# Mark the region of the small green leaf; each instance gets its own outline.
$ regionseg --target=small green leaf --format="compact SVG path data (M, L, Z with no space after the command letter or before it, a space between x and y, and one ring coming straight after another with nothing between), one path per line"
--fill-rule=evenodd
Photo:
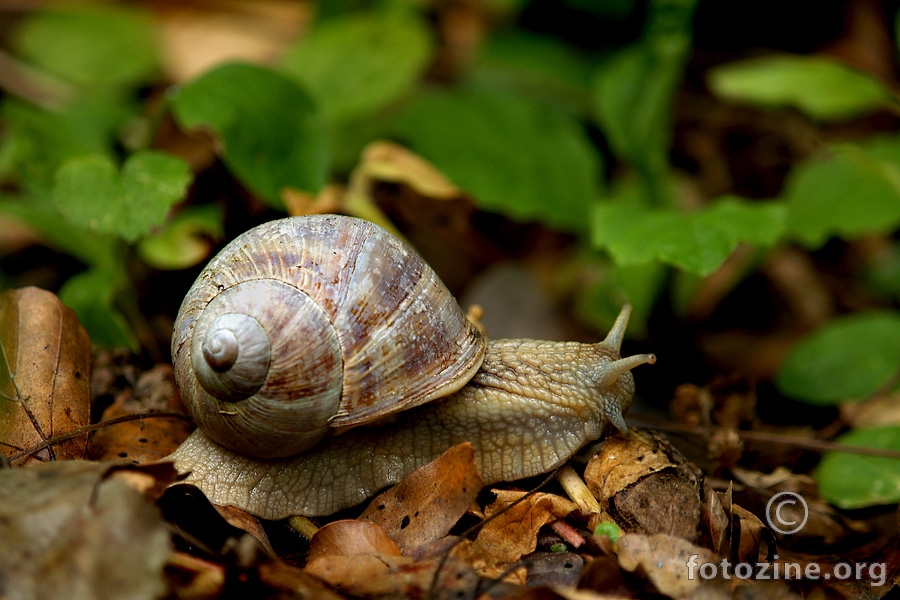
M167 224L163 230L153 235L142 238L138 243L137 251L147 263L157 268L173 270L187 268L198 264L208 257L212 247L211 240L221 238L223 234L222 225L223 214L218 205L208 205L189 208L181 212Z
M674 265L697 275L704 276L714 272L741 242L759 245L771 245L781 237L784 226L784 206L778 203L750 203L731 197L727 197L704 209L690 213L669 209L654 209L622 203L609 203L596 206L593 217L592 239L595 247L607 249L621 265L643 264L655 260Z
M57 208L69 222L101 233L112 233L132 242L164 222L169 207L184 196L191 177L188 165L181 159L156 151L140 151L129 157L124 164L120 174L110 159L95 155L69 160L58 170L52 198Z
M708 83L713 92L724 98L770 107L796 107L815 119L824 120L839 120L851 118L886 107L894 101L890 90L875 78L820 56L802 56L782 55L751 59L722 66L709 71Z
M809 247L819 247L833 234L848 240L863 234L889 233L900 225L900 137L875 138L858 147L848 145L832 148L794 169L785 185L784 197L788 203L787 230Z
M900 369L900 313L872 311L856 313L836 318L826 324L794 346L778 373L775 382L782 393L813 404L828 405L860 399L875 391Z
M36 12L25 18L14 34L13 44L18 53L46 71L83 86L128 85L143 81L157 69L158 61L154 26L149 16L143 12L118 6L87 6L81 5L56 8Z
M555 543L551 545L550 550L551 553L567 553L568 549L565 543Z
M139 343L129 327L125 318L114 305L114 300L117 293L123 286L123 278L112 271L104 269L94 268L73 277L62 286L59 293L60 300L74 311L90 336L92 343L107 347L127 347L136 352L139 348Z
M384 14L361 13L333 18L321 23L286 51L282 63L282 70L302 84L313 95L328 118L335 121L369 115L411 90L419 76L427 65L432 53L432 44L428 27L413 15L392 13Z
M597 525L592 535L601 536L605 536L615 543L623 533L615 523L611 522L602 522Z
M239 179L273 206L281 207L280 190L286 186L316 194L325 183L329 162L324 124L310 96L294 82L283 75L262 67L239 63L231 63L215 68L175 92L172 102L175 116L182 128L210 127L219 135L224 147L224 161Z
M878 505L893 504L900 500L900 459L862 455L842 452L828 452L813 474L823 497L831 503L843 509L855 509ZM852 431L840 437L835 441L848 445L900 451L900 426L893 425Z
M585 230L590 205L599 194L600 158L580 126L565 114L521 97L470 89L426 93L414 103L395 125L395 135L447 174L453 182L469 192L482 208L504 213L518 220L538 220L557 227L575 230Z

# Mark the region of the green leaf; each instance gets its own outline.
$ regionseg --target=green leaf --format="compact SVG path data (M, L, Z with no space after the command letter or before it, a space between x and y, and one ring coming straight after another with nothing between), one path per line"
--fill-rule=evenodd
M104 97L86 97L58 111L43 110L7 96L0 107L0 116L9 136L7 142L15 145L12 159L13 169L10 173L20 185L45 195L49 192L56 169L64 160L88 154L102 154L112 157L116 129L135 112L136 106Z
M40 202L30 198L25 200L0 199L0 213L10 216L22 222L40 234L48 245L69 254L87 265L109 269L119 262L121 254L118 241L113 237L96 233L71 224L61 216L49 202Z
M658 262L650 262L646 264L625 266L617 264L606 266L601 275L596 281L581 291L576 300L575 308L579 318L589 324L599 332L607 333L614 322L624 303L632 304L633 309L626 336L630 338L641 339L646 333L646 322L655 302L664 286L666 278L666 268Z
M13 44L16 51L42 69L84 86L130 85L147 79L158 68L158 61L154 26L149 16L143 12L118 6L105 5L101 6L73 6L50 9L33 13L24 19L14 33Z
M428 26L410 14L384 14L362 13L332 18L320 23L308 34L287 50L282 61L282 70L302 84L315 97L326 116L333 121L337 121L369 115L411 90L419 76L429 62L432 52L432 44Z
M102 233L111 233L133 242L156 226L163 224L170 206L182 198L191 179L189 167L182 159L156 151L139 151L125 161L120 174L109 158L95 155L69 160L58 169L53 194L53 200L57 208L70 223Z
M652 0L649 6L643 39L616 54L594 71L593 102L596 121L606 135L615 154L631 164L639 171L654 202L658 204L668 204L671 200L671 191L667 184L669 167L668 157L672 133L671 114L673 97L680 83L691 45L691 20L697 0Z
M471 80L479 85L504 89L547 102L577 115L585 115L590 109L590 90L591 68L585 57L555 37L539 36L519 29L489 37L471 75Z
M751 59L722 66L710 71L707 80L712 91L723 98L768 107L795 107L815 119L826 121L847 119L887 107L895 102L889 89L873 77L820 56L803 56L781 55Z
M835 318L795 345L777 374L775 383L783 394L814 404L829 405L860 399L875 391L900 369L900 313L873 311L856 313Z
M262 67L239 63L229 63L213 69L185 86L175 93L172 103L175 116L182 128L210 127L218 134L224 147L224 161L239 179L273 206L281 207L279 192L282 188L289 187L316 194L325 183L329 162L324 124L312 100L306 92L285 76Z
M900 136L872 139L859 147L849 145L832 148L797 167L791 172L783 194L788 206L787 225L788 231L809 247L819 247L833 234L848 240L863 234L891 232L900 225Z
M703 277L715 271L741 242L762 245L773 245L782 234L784 226L784 206L778 203L750 203L731 197L727 197L704 209L689 213L671 209L653 209L621 202L596 205L593 216L592 240L595 247L607 249L620 265L641 264L656 260L673 265Z
M862 455L842 452L828 452L812 475L818 484L821 495L831 503L843 509L854 509L886 504L893 504L900 500L900 459ZM840 437L835 441L848 445L889 450L900 451L900 426L892 425L852 431Z
M136 352L139 348L139 344L128 325L124 317L114 305L115 296L124 286L123 278L114 271L104 269L94 268L73 277L64 284L59 293L60 300L74 311L90 336L92 343L108 347L127 347Z
M471 193L478 204L485 209L504 213L518 220L538 220L557 227L573 230L585 230L590 203L598 196L601 166L599 156L578 123L563 113L524 98L472 89L456 89L425 94L413 104L394 126L395 135L446 173L454 183Z
M596 526L593 535L598 536L607 536L614 544L623 534L622 530L614 523L610 521L606 522L602 522Z
M137 250L141 257L149 264L157 268L173 270L187 268L198 264L208 257L212 247L210 242L223 236L222 222L224 214L217 204L187 208L171 220L163 230L153 235L142 238L138 243Z

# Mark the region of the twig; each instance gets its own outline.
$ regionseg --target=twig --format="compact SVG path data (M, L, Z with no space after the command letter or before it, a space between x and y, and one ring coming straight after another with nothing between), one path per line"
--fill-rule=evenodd
M724 432L733 431L743 440L787 445L821 452L836 451L856 454L900 459L900 451L848 445L822 440L806 439L795 436L768 432L737 430L726 427L682 424L646 416L629 415L629 421L636 421L645 425L664 430L706 436L711 432Z
M122 416L92 424L61 434L49 437L42 442L32 447L11 455L8 459L10 463L38 452L53 445L88 434L103 428L125 422L153 418L175 418L184 420L190 422L190 418L183 414L174 412L154 412L152 413L145 413Z

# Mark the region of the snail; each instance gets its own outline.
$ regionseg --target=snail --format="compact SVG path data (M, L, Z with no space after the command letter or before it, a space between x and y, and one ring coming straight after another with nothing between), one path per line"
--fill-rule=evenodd
M436 274L410 246L372 223L351 217L325 215L280 219L252 229L229 243L204 269L182 303L173 332L172 353L176 380L185 405L199 428L171 455L178 469L214 503L236 506L263 518L275 519L294 514L325 515L359 503L462 441L473 442L478 469L486 484L538 475L560 466L587 442L599 438L608 423L627 433L623 414L631 404L634 388L631 368L656 361L649 353L621 359L619 351L631 308L625 305L605 340L595 344L518 339L486 341L479 327L468 320Z

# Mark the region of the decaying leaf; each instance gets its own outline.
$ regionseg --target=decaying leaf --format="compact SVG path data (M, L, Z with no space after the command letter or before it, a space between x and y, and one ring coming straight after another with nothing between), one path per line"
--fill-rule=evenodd
M136 464L145 464L160 460L173 452L195 427L189 421L171 416L121 422L93 433L88 451L92 460L128 460ZM150 413L160 411L187 415L176 389L171 365L158 365L140 376L133 389L124 390L104 412L101 420L109 420L127 415Z
M718 557L710 551L694 545L680 538L662 534L648 536L637 534L626 534L617 542L619 565L627 571L636 573L650 580L659 592L671 597L682 597L696 589L703 580L698 576L690 577L688 564L692 556L696 556L698 564L716 562Z
M402 482L375 498L359 518L380 525L397 544L405 557L421 558L428 555L428 549L436 542L446 535L472 504L484 485L475 465L474 449L471 443L465 443L450 448L438 458L407 476Z
M692 542L697 541L702 533L700 528L703 486L702 475L680 453L659 437L650 434L630 436L626 439L619 436L608 439L599 453L592 458L585 471L585 479L589 488L604 508L624 531L650 534L663 533L679 537Z
M534 551L537 545L538 533L542 526L565 517L577 508L573 502L554 494L542 493L533 494L513 506L509 506L524 496L526 492L499 490L494 490L498 498L486 509L485 514L489 517L503 509L507 509L484 525L474 542L466 540L454 548L452 555L469 563L481 574L493 578L500 576L508 567L516 562L524 555Z
M34 287L4 292L0 297L0 451L8 457L37 445L52 437L75 430L88 424L90 415L90 371L91 349L88 335L73 312L62 304L54 294ZM84 458L87 437L81 436L60 442L42 450L24 461Z
M382 597L403 598L426 597L433 581L439 593L438 598L472 597L480 579L465 562L451 558L443 562L438 558L418 562L406 557L377 554L366 554L346 557L322 557L309 563L303 571L318 577L348 596L355 597ZM436 581L434 576L437 568L441 568Z
M397 545L380 526L368 522L353 520L342 520L329 523L318 530L310 542L310 548L308 560L311 563L320 558L335 556L342 557L366 554L376 554L392 556L402 556L400 549Z
M156 508L115 473L123 471L121 466L80 461L57 461L46 464L38 464L19 469L0 469L0 538L3 550L0 554L0 595L11 598L78 599L110 598L150 599L160 597L166 590L163 567L171 552L170 535Z

